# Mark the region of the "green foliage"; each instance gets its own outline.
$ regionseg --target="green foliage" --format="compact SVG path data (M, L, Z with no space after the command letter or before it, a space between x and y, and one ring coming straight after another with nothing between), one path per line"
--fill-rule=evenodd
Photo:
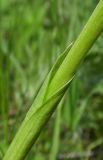
M97 3L97 0L87 0L82 3L82 0L74 1L76 0L64 0L66 1L58 0L46 1L42 0L28 1L29 0L12 1L2 0L0 4L0 55L0 158L2 158L8 147L8 143L10 144L24 117L33 99L45 76L61 51L70 43L75 40L78 34L86 22ZM87 149L94 154L96 153L95 159L102 159L102 155L98 154L103 147L102 138L102 131L103 127L102 123L103 119L102 106L103 93L102 92L103 84L101 80L103 76L102 71L103 65L103 56L102 52L103 48L102 42L103 40L101 36L90 51L90 55L87 56L84 63L80 68L78 73L70 85L69 88L64 98L64 103L60 111L61 113L59 116L61 123L58 123L58 114L53 114L52 119L44 129L38 140L32 148L26 159L49 159L49 154L55 157L62 157L64 153L64 157L70 153L83 152ZM53 146L55 146L55 150L53 151ZM3 66L5 66L5 71Z

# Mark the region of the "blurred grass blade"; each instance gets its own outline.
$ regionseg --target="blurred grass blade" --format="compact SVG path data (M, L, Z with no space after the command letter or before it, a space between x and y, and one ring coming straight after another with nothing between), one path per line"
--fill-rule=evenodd
M4 155L4 153L2 147L0 145L0 158L2 159Z
M78 93L77 86L77 78L73 79L73 80L69 88L69 93L68 100L69 98L68 102L69 103L65 106L68 107L69 113L68 112L69 115L69 119L68 117L69 122L68 120L69 124L69 127L71 131L74 131L74 127L75 117L75 113L77 106Z
M73 128L76 129L84 113L90 99L94 93L103 93L103 80L102 80L95 86L94 86L90 93L88 95L82 102L80 106L80 107L75 110L75 113L74 118L75 116L74 121Z
M65 99L62 99L58 106L56 113L55 122L54 127L53 138L51 150L50 155L50 160L56 160L56 159L58 152L59 148L60 134L60 129L61 131L60 127L61 119L62 108L64 100Z
M9 58L6 56L2 54L1 53L0 66L0 103L1 113L3 121L3 127L4 137L5 145L8 146L8 141L9 137L8 135L9 131L8 124L8 90L9 92L8 88L9 90L8 85L9 81L7 80L9 79L8 76L9 62ZM5 61L5 66L4 64Z

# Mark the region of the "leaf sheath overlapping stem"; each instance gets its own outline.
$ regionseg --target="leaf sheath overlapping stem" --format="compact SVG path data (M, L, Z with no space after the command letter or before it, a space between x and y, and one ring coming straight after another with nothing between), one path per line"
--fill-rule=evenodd
M54 66L51 70L44 82L39 92L25 118L17 134L9 148L3 160L23 160L27 154L33 144L39 135L43 127L50 117L63 96L64 96L66 90L67 90L69 83L72 79L79 65L86 55L86 54L89 50L95 41L99 36L103 30L103 1L101 0L94 11L92 15L87 23L76 41L69 51L69 48L67 48L63 55L61 55Z

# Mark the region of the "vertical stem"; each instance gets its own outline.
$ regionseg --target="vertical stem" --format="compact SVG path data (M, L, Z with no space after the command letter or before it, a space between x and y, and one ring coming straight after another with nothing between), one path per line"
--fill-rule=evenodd
M9 133L8 128L8 108L7 104L8 100L7 95L8 97L8 81L7 77L8 77L7 65L5 61L5 56L3 55L1 55L0 68L0 92L1 96L0 97L1 101L0 99L1 110L2 116L3 128L5 143L6 147L8 144L8 131Z
M59 148L60 133L60 128L61 116L61 112L64 100L65 99L62 99L57 109L56 114L55 120L54 129L53 137L51 150L50 155L50 160L56 160L57 155Z

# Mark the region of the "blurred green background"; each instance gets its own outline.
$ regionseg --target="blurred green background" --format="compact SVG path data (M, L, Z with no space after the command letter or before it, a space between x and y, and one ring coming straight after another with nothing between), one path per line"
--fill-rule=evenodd
M97 4L100 0L25 0L0 0L0 160L1 160L13 138L32 103L35 96L46 75L57 58L70 43L75 41L75 40ZM60 104L48 123L47 123L35 145L33 146L26 159L27 160L64 160L68 159L79 160L103 160L103 35L96 42L85 59L84 63L81 65L79 70L71 84L63 100Z

